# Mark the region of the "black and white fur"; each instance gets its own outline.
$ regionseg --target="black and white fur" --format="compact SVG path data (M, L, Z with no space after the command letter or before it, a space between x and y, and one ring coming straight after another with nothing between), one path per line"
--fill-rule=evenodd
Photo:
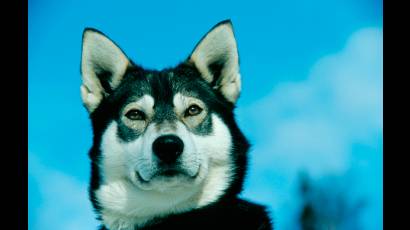
M227 20L218 24L205 35L192 52L188 59L175 67L158 71L145 69L132 62L117 45L99 31L92 29L85 29L83 37L81 69L82 75L81 95L84 104L90 114L94 134L93 145L89 153L92 171L89 193L92 204L102 224L101 229L120 230L149 229L271 229L271 222L264 207L238 198L243 186L247 163L248 142L236 124L233 111L241 89L241 83L237 47L231 22Z

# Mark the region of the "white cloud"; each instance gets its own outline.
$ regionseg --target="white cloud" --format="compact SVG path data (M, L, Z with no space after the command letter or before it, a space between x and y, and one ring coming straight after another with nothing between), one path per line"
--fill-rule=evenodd
M301 169L305 169L316 178L331 174L342 175L358 165L352 165L356 158L355 154L352 150L355 144L360 144L376 148L381 145L380 140L382 133L382 30L378 28L365 28L352 34L345 47L341 52L321 58L312 68L310 73L306 80L299 82L287 82L281 83L274 88L271 94L249 106L238 110L238 116L242 122L247 134L251 133L254 146L252 153L252 167L250 171L250 178L245 195L260 201L271 202L271 206L275 207L276 217L280 229L284 228L283 223L289 218L292 214L281 212L294 203L293 190L297 172ZM375 179L375 183L381 184L381 177ZM367 155L360 158L365 160L373 157ZM267 192L260 191L271 191L271 197L267 198ZM369 154L382 154L381 150ZM258 183L263 180L269 180L272 182ZM258 198L258 194L264 194L264 198ZM376 161L375 164L381 164L381 161ZM370 167L379 167L379 165L372 165ZM365 174L359 176L371 176Z
M29 229L36 230L50 230L59 229L63 230L84 229L96 229L98 224L92 211L91 204L88 199L87 184L61 172L48 167L33 153L29 153L29 180L35 183L41 198L39 199L28 200L35 203L36 210L29 210L29 214L36 218L32 222L32 226L29 226ZM31 190L36 188L30 187Z

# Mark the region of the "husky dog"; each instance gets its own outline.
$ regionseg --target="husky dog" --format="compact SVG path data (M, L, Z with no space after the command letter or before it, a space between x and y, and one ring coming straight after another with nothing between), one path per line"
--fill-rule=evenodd
M243 186L247 163L248 142L236 124L233 111L241 89L241 84L237 46L230 19L217 24L204 36L187 59L175 67L159 71L145 69L131 61L117 45L102 33L94 29L86 28L83 35L81 69L82 76L81 95L84 104L90 115L93 131L93 145L89 153L91 161L91 180L89 190L89 195L95 211L102 224L100 229L115 230L158 229L271 229L272 225L265 207L237 198Z

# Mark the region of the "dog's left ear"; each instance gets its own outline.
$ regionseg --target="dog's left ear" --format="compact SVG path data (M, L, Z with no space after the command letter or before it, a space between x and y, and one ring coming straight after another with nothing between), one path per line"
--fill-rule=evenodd
M214 89L219 90L228 101L235 103L240 93L241 87L241 82L239 70L239 64L237 47L232 24L230 20L226 20L219 23L208 32L197 45L190 56L188 61L194 64L204 79L212 85Z
M91 114L99 105L103 98L110 94L120 83L127 69L132 64L122 50L111 40L105 35L99 31L90 28L84 29L82 48L81 69L82 77L81 94L84 105Z

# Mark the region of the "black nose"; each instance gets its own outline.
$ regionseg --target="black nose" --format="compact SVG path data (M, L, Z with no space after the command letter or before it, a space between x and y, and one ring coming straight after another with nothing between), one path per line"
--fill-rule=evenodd
M180 138L175 135L164 135L156 139L153 143L153 151L154 153L162 162L167 163L172 163L176 161L178 157L182 154L184 146L183 142Z

